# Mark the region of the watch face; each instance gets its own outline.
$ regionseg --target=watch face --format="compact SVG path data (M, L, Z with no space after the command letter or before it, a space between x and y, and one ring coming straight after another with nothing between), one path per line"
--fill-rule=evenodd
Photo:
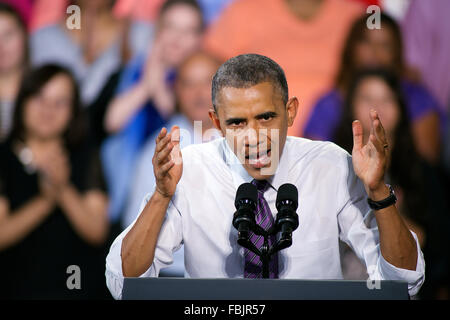
M392 196L395 200L396 201L397 199L394 189L391 185L387 185L389 186L390 193L390 197L389 195L390 198Z

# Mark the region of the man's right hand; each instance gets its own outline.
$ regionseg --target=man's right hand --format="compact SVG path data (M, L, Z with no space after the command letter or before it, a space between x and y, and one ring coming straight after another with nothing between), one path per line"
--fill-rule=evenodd
M167 133L167 129L163 128L156 139L156 146L154 155L152 159L153 166L156 183L156 192L165 197L171 198L174 194L178 183L181 177L183 168L182 159L179 142L180 138L180 130L178 126L172 126L170 133Z
M156 182L156 190L138 217L135 223L123 239L121 249L122 269L124 277L137 277L141 275L149 268L153 261L158 237L171 199L175 192L178 183L182 174L182 161L179 143L180 139L180 130L178 126L173 126L169 134L166 128L163 128L156 139L156 146L154 155L152 160Z

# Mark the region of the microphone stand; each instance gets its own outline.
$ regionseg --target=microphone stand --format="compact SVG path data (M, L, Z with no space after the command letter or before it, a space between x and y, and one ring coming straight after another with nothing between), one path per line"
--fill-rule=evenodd
M292 232L299 226L296 210L298 207L298 192L296 187L291 184L285 184L280 187L277 194L276 207L278 211L276 220L269 230L265 230L259 225L255 223L254 211L256 207L257 189L249 183L244 183L238 188L235 204L237 210L233 218L233 226L238 229L238 244L246 248L259 256L262 263L263 278L270 278L269 265L271 256L279 251L292 245ZM250 231L257 235L262 236L264 241L261 250L257 248L250 239ZM269 247L269 236L275 235L279 232L281 232L280 238L273 246Z
M258 225L254 225L254 230L252 230L255 234L263 236L264 241L260 251L249 238L249 233L242 234L240 231L238 234L238 244L244 247L253 252L258 256L259 256L262 263L263 278L268 279L270 276L269 267L271 256L281 250L291 246L292 242L292 232L283 232L279 240L271 247L269 245L269 236L273 235L278 233L277 227L273 226L267 231L262 228Z

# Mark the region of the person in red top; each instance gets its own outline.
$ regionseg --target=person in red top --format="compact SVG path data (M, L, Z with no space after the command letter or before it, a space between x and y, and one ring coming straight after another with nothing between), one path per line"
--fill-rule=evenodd
M312 105L319 96L332 82L338 67L340 52L351 24L355 18L362 14L364 8L359 2L344 0L237 0L224 10L221 17L211 27L206 35L204 45L206 50L225 60L233 56L244 53L255 53L265 55L277 61L285 71L291 89L291 93L299 98L301 108L295 123L289 130L288 135L302 135L305 122L308 118Z

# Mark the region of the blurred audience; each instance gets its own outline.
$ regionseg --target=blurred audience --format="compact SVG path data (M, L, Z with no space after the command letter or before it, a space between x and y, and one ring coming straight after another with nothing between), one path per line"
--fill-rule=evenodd
M145 36L135 37L133 33L138 33L136 29L131 28L129 21L117 19L111 12L115 1L111 0L98 0L94 1L84 0L74 0L69 3L80 6L80 29L69 29L66 24L67 15L64 15L60 21L42 27L32 32L30 36L31 56L31 62L33 66L37 66L48 63L57 63L66 67L74 74L79 83L82 102L86 107L96 98L112 73L119 69L122 64L139 52L146 50L145 45L152 34L150 25L147 26L149 32L139 32Z
M209 118L208 114L211 107L211 81L220 64L215 58L204 52L196 52L188 57L180 66L177 70L177 76L174 87L175 95L177 103L177 113L163 126L170 130L173 125L179 126L181 130L181 138L180 144L181 148L194 143L200 143L212 140L214 138L220 136L219 132L213 129L213 125ZM148 138L138 158L133 180L131 187L126 211L123 220L123 227L125 228L131 224L137 216L139 207L145 195L153 190L154 184L154 177L152 165L152 159L154 152L156 138L161 128L158 128L153 135ZM196 122L197 130L194 131L194 122Z
M391 18L385 14L381 14L381 29L375 29L371 30L366 27L367 16L363 16L354 23L350 32L342 54L341 66L336 78L334 88L323 95L317 102L307 123L305 130L305 136L313 139L330 140L334 139L333 133L341 117L343 106L343 99L347 93L349 83L359 69L366 67L381 66L389 69L402 79L402 87L406 100L407 112L412 124L413 135L416 148L420 155L432 164L436 164L439 160L440 152L441 133L445 126L445 121L437 102L426 89L423 85L409 80L408 75L408 69L404 62L401 34L398 24Z
M11 6L20 16L23 23L26 28L24 29L27 29L30 23L32 15L33 7L35 1L33 0L0 0L0 4L5 4Z
M444 0L436 0L431 3L413 0L406 15L402 25L405 47L405 59L411 66L416 68L425 84L438 101L444 111L450 112L450 38L449 34L450 30L450 19L447 18L450 11L450 1Z
M106 178L111 199L109 214L112 221L118 221L123 210L135 164L136 156L148 137L169 120L175 110L175 99L173 91L173 84L176 77L176 69L184 59L200 47L204 24L201 9L196 0L167 0L161 8L156 28L154 42L148 55L139 55L128 64L121 74L117 91L117 95L113 100L106 111L105 124L106 129L115 134L107 139L102 146L102 161L105 167Z
M62 19L65 15L65 10L72 3L68 0L0 0L1 1L20 3L18 6L30 22L30 27L31 31L35 30L48 25L53 24ZM119 19L128 19L134 22L154 23L157 19L158 14L161 6L166 0L114 0L113 12L114 16ZM215 21L225 7L235 0L199 0L198 2L202 9L206 24Z
M371 121L368 115L371 108L377 110L386 133L389 155L387 175L385 181L392 185L398 198L397 206L409 229L415 232L423 249L427 266L427 285L420 296L428 298L433 296L443 286L447 285L446 290L448 290L448 279L450 267L450 241L447 231L450 225L449 207L443 192L443 181L438 171L428 165L415 150L413 139L410 128L410 122L403 96L401 84L395 75L381 69L368 69L356 74L350 81L344 104L341 120L338 124L334 135L336 143L351 153L353 145L352 127L351 123L355 119L360 120L365 134L363 141L367 142L371 129ZM344 275L353 266L353 275L355 270L351 260L357 259L352 252L347 250L343 258L344 264ZM359 274L363 275L365 267L361 265L361 270ZM370 227L373 221L366 222ZM348 259L349 255L356 259Z
M205 43L206 49L224 60L243 53L256 53L266 55L278 62L285 71L290 90L289 94L298 97L300 101L300 109L293 126L289 128L288 134L298 136L303 134L304 125L309 116L311 109L319 94L331 85L336 72L339 66L339 55L349 29L354 19L362 14L364 8L357 2L345 0L237 0L225 9L223 13L207 32Z
M69 71L56 65L46 65L32 71L24 77L16 102L12 132L0 147L2 156L0 162L0 272L3 276L0 295L9 299L23 298L38 299L93 298L106 297L104 287L104 250L102 246L108 234L108 224L106 212L107 200L102 179L102 171L99 158L82 137L85 130L76 82ZM81 271L81 290L70 290L67 286L67 267L77 265Z
M212 78L220 64L216 59L203 52L197 52L187 58L180 66L177 71L177 77L175 83L175 93L178 111L168 122L165 126L169 131L176 124L180 129L180 148L193 144L206 142L220 136L220 132L213 128L213 125L207 114L211 108L211 84ZM158 129L148 140L139 156L134 174L123 220L123 228L128 227L138 216L140 206L145 196L153 191L155 181L152 164L152 160L155 148L155 141L159 131ZM171 276L184 277L184 251L182 246L174 255L174 261L171 266L162 270L159 276Z
M26 26L18 13L10 6L4 3L0 3L0 142L4 139L11 129L14 104L15 98L19 89L23 74L28 66L28 50Z
M114 8L114 11L117 16L129 15L137 20L152 21L156 20L160 7L166 0L118 0ZM202 9L205 23L208 24L215 20L220 14L224 7L236 0L197 0Z
M105 126L109 131L114 132L121 130L140 109L144 108L147 101L151 101L157 114L166 119L173 113L175 104L171 85L175 76L175 69L182 59L199 47L201 32L203 28L203 22L200 8L196 2L191 0L168 0L161 9L160 18L155 37L150 53L147 57L141 56L132 61L122 77L127 83L121 83L120 90L125 92L119 94L117 98L113 100L107 111L105 122ZM141 79L136 80L136 73L142 73Z
M428 2L413 0L403 22L402 29L405 41L405 57L409 64L416 69L418 76L437 99L443 111L446 115L447 127L443 139L443 162L447 169L448 174L450 174L450 58L450 39L449 35L450 29L450 20L447 16L450 11L450 1L444 0L433 1L432 6Z

